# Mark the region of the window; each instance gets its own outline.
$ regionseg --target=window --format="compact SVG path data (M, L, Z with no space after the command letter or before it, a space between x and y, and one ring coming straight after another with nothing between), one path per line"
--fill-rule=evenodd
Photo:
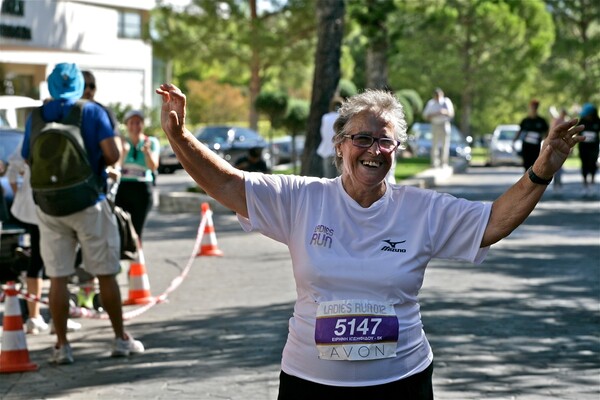
M1 14L13 15L20 16L24 15L24 0L3 0L1 8Z
M119 13L119 17L118 38L124 38L139 39L142 35L142 21L141 14L136 12L128 11L122 11Z

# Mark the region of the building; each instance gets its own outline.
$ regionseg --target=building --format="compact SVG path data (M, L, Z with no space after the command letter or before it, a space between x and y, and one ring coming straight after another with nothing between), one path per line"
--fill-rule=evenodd
M151 107L154 88L152 77L153 62L152 49L148 34L150 11L155 5L155 0L0 0L0 94L28 96L37 99L49 98L46 79L56 63L69 62L78 64L81 69L93 71L98 87L95 98L106 105L118 103L136 108Z

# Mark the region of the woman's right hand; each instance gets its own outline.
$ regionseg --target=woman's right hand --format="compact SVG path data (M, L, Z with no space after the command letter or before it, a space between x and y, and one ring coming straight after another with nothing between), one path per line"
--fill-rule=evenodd
M170 136L182 135L185 130L186 97L179 88L171 84L162 84L156 91L157 94L161 95L163 102L161 110L161 125L166 134Z

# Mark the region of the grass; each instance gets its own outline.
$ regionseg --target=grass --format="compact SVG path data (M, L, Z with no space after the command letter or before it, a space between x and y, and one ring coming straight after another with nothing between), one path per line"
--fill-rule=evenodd
M415 176L417 174L430 168L430 162L429 158L419 157L405 157L399 159L396 164L395 175L396 180L399 181Z

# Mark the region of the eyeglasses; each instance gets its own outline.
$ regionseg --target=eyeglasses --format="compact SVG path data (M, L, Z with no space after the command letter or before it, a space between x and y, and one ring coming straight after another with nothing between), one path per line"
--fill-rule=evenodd
M398 146L399 142L393 139L385 137L377 138L367 134L360 133L353 135L344 135L344 137L350 138L354 146L362 148L369 148L377 141L380 151L384 153L389 153L395 150Z
M93 83L85 83L84 89L86 88L90 88L91 90L95 90L96 88L96 84L92 82Z

